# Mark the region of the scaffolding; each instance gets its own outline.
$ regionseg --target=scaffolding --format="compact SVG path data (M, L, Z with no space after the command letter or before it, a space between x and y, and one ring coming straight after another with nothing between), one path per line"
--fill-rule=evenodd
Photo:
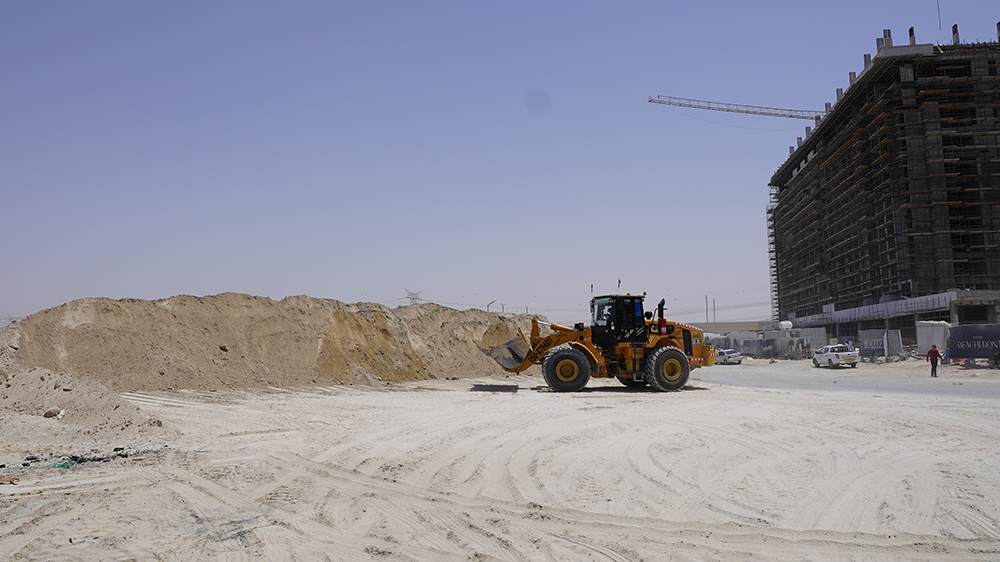
M806 317L818 318L837 309L854 309L955 290L1000 290L1000 42L938 46L913 44L908 47L881 47L875 59L866 59L865 69L817 124L772 177L767 215L773 320Z

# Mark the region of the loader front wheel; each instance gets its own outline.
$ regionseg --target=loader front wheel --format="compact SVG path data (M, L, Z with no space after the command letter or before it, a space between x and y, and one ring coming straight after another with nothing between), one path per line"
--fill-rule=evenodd
M591 367L589 362L583 352L568 345L561 345L552 349L544 358L542 368L544 377L547 384L551 389L557 392L574 392L583 388L590 379Z
M690 370L690 364L685 354L679 348L667 346L658 348L647 360L644 378L652 388L661 391L672 391L681 389L688 381Z

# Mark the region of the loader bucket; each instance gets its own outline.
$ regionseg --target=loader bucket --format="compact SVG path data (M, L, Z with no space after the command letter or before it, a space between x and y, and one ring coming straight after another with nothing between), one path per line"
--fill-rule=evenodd
M518 336L502 344L486 348L480 348L484 353L492 358L496 361L506 370L511 371L515 371L524 361L525 356L529 353L531 349L527 341L519 331Z

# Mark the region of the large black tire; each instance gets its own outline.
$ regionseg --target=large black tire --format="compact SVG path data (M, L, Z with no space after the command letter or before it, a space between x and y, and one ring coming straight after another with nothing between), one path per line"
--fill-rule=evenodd
M813 360L813 364L815 368L818 368L820 365L817 359L814 358Z
M617 377L620 382L627 387L632 388L641 388L646 386L646 380L637 380L633 378L621 377Z
M688 381L690 370L690 365L686 356L680 349L670 346L658 348L648 359L645 366L644 378L651 387L660 391L672 391L681 389Z
M584 388L590 379L591 371L591 366L583 352L569 345L565 344L553 348L545 356L542 367L544 377L547 384L554 392L574 392Z

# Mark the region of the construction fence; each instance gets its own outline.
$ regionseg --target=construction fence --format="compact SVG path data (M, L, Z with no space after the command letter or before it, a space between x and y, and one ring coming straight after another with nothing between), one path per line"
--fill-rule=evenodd
M908 346L903 344L900 330L861 330L856 337L842 337L835 340L828 339L825 328L809 328L785 330L768 330L761 332L735 332L723 336L707 335L706 340L718 349L734 349L746 356L756 358L795 359L809 359L818 348L833 343L843 343L858 348L863 359L871 361L880 358L904 359L908 357L925 357L932 346L936 346L940 353L948 359L1000 359L1000 323L967 325L954 325L941 321L921 321L916 323L917 344Z

